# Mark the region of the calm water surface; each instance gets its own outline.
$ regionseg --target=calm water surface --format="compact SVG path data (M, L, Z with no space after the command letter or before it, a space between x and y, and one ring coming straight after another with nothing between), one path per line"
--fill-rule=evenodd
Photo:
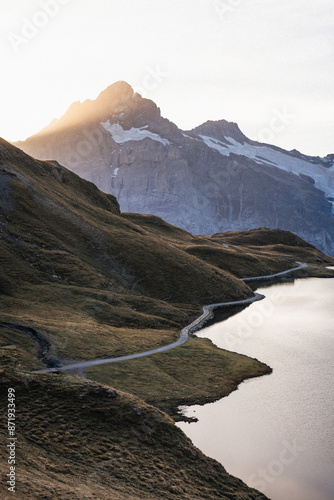
M297 280L292 284L283 284L256 290L266 296L265 300L253 304L242 312L227 320L202 330L200 336L209 338L220 347L254 357L270 365L274 370L272 374L245 382L239 386L239 390L217 402L203 406L194 406L185 410L185 414L200 419L197 423L178 423L180 427L204 453L218 460L230 473L239 477L249 485L262 491L272 500L334 500L334 494L334 306L334 279Z

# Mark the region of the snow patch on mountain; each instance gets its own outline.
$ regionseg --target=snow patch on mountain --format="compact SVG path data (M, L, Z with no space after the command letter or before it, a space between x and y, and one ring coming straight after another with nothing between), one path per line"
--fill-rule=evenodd
M222 141L217 140L217 139L202 135L200 135L201 139L205 142L205 144L211 148L215 149L221 154L225 156L229 156L230 152L228 148L228 145L223 143Z
M111 175L112 178L116 178L119 171L119 169L117 166L115 169L114 167L113 173ZM111 167L112 168L113 168L112 164Z
M203 141L211 148L216 150L221 154L228 157L231 153L244 156L253 160L259 164L270 164L280 169L298 176L303 175L307 176L314 180L316 187L325 193L327 198L334 198L334 167L326 168L319 164L315 164L293 156L266 145L255 145L246 142L242 144L230 137L226 137L226 144L212 137L204 136L200 136ZM334 201L331 199L334 210Z
M146 138L149 138L155 141L161 142L164 145L169 145L171 144L168 140L161 137L161 136L146 129L147 126L139 128L132 128L128 130L124 130L119 123L111 124L107 121L101 123L104 128L109 131L114 141L120 144L130 141L141 141Z

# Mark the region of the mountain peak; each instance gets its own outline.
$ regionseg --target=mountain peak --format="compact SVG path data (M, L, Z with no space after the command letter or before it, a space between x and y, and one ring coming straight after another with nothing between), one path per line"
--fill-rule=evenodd
M102 101L106 101L111 102L115 100L126 99L131 99L134 95L134 91L132 87L127 82L123 81L119 81L109 86L101 92L95 102Z
M249 142L248 138L242 133L237 123L232 122L228 122L227 120L222 119L217 121L209 120L195 128L191 132L199 135L203 135L207 136L212 137L218 140L223 140L229 137L235 140L240 143Z
M93 122L99 122L106 121L111 115L119 113L122 109L136 107L139 101L143 100L139 94L135 94L133 89L129 84L124 81L119 81L111 85L101 92L95 100L88 99L83 102L77 101L71 104L67 111L60 119L55 119L38 134L49 134L64 129L70 128L82 125L82 123L89 124Z

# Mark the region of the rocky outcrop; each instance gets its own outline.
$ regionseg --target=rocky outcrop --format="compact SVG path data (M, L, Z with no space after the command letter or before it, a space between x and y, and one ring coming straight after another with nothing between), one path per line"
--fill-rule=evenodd
M154 214L193 233L210 234L232 230L250 229L261 226L292 231L329 254L334 254L334 169L332 155L322 158L305 156L297 151L288 152L279 148L249 140L240 130L237 124L222 120L217 122L209 121L190 131L181 131L177 126L161 116L159 108L153 102L138 95L124 82L118 82L101 93L96 100L73 104L62 118L53 122L38 134L17 145L29 154L41 159L55 159L79 175L95 183L100 189L117 197L122 211Z

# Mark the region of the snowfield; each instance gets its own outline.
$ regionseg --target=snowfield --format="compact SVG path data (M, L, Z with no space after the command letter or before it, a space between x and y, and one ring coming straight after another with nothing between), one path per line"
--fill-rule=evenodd
M326 168L321 165L294 156L264 144L262 145L251 144L244 142L243 144L230 137L226 137L224 141L203 135L195 137L191 137L183 133L184 138L202 141L209 147L219 152L221 155L226 156L233 154L244 156L252 160L261 165L271 165L280 169L298 176L305 175L313 179L315 186L322 191L332 204L332 210L334 214L334 180L334 166ZM148 130L147 126L139 128L132 128L125 131L119 123L110 124L109 121L102 122L102 126L110 133L114 141L120 144L131 141L141 141L147 138L160 142L165 146L171 145L171 142L157 134ZM115 177L118 172L114 172Z
M334 167L326 168L319 164L315 164L275 149L265 145L254 145L247 143L241 144L230 137L226 137L226 143L211 137L200 135L201 138L207 146L218 151L221 155L228 156L232 153L247 157L262 165L269 164L278 168L296 175L302 174L308 176L313 179L316 187L320 190L324 192L327 198L334 198ZM331 199L333 211L334 213L334 202Z
M130 141L140 141L146 138L149 138L155 141L161 142L164 145L169 145L171 144L168 140L163 138L157 134L149 131L146 127L136 128L132 128L128 130L124 130L119 123L111 124L107 121L101 123L104 128L111 134L113 140L119 144Z

